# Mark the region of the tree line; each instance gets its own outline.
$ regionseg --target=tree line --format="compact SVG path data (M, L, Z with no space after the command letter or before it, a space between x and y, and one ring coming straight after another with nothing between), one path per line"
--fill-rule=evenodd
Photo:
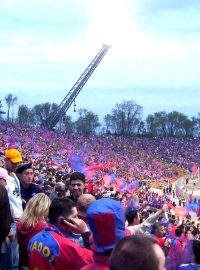
M142 119L142 115L143 107L132 100L128 101L124 101L115 105L110 114L106 114L102 124L100 123L98 115L93 112L86 109L80 109L78 112L79 115L77 121L72 121L72 117L67 114L61 118L57 127L58 129L70 132L76 132L89 135L98 132L109 134L114 134L120 136L168 137L188 137L186 138L200 137L200 112L197 117L189 117L181 112L173 111L168 113L164 111L156 112L153 114L149 114L145 120ZM14 120L14 115L10 116L10 111L17 103L18 98L9 93L5 98L7 106L7 115L3 118L2 103L0 100L0 117L8 122L14 122L19 124L39 127L40 126L48 126L51 116L54 115L58 108L57 103L49 103L49 102L38 104L31 108L23 104L18 107L17 115Z

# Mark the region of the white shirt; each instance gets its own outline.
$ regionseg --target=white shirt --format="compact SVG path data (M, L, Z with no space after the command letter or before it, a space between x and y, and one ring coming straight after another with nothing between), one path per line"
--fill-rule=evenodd
M16 174L13 173L12 176L9 176L9 180L7 182L6 187L8 194L9 201L12 215L14 219L19 219L23 212L21 195L20 192L20 184L19 180L16 175Z

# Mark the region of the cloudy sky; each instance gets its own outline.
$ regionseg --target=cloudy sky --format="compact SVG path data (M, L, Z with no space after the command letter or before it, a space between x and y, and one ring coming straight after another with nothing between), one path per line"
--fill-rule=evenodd
M55 102L59 104L88 65L101 48L104 42L112 45L106 55L80 93L76 101L77 109L86 108L99 114L101 118L113 108L115 104L127 100L133 100L143 106L143 116L158 111L166 111L177 110L191 116L196 116L200 109L200 0L194 0L55 0L0 0L0 99L4 100L6 94L11 93L18 96L18 104L26 104L31 107L38 103ZM77 115L71 108L68 113L76 119Z

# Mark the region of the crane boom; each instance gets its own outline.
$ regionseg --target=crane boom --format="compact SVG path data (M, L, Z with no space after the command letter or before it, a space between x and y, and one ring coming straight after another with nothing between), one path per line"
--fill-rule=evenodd
M60 118L63 117L73 102L80 92L81 90L92 74L107 52L110 47L109 45L103 44L102 48L101 49L94 58L82 74L62 101L58 107L56 112L50 117L49 124L49 128L52 129L58 123Z

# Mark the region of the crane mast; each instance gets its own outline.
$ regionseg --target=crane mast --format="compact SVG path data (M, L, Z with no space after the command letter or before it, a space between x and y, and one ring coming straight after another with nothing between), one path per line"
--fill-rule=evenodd
M81 90L92 74L107 52L110 47L109 45L103 44L103 45L101 49L94 58L79 78L65 97L62 101L58 107L56 112L52 115L51 116L49 120L49 125L48 125L50 129L53 129L59 121L65 114L71 105L75 100L76 96L77 97Z

